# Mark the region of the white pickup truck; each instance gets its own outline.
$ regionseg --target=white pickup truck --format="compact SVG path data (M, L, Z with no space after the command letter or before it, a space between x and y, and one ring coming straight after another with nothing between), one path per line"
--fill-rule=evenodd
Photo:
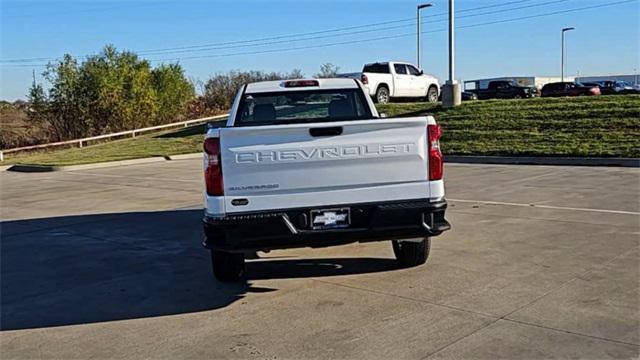
M413 98L424 99L429 102L434 103L438 101L440 89L438 79L434 76L426 74L420 69L413 65L408 63L398 62L380 62L365 65L361 73L351 73L338 75L342 77L359 79L367 89L370 96L378 103L387 103L393 98Z
M252 83L242 86L233 103L226 126L208 129L204 143L205 208L204 225L205 239L202 245L211 250L214 276L222 281L236 281L244 275L245 252L298 247L321 247L356 242L392 240L394 253L401 266L414 266L425 263L430 249L430 237L438 235L451 227L444 217L447 204L444 198L443 159L439 146L440 128L430 116L403 118L381 118L359 80L342 79L287 80Z

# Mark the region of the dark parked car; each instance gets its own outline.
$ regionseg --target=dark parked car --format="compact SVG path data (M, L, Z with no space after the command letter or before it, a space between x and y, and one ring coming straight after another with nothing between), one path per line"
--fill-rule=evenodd
M462 91L461 96L461 100L464 101L474 100L478 100L478 96L474 93L469 91Z
M584 96L599 95L601 94L599 86L584 86L580 84L573 82L558 82L554 83L549 83L543 86L540 94L544 97L550 97L573 96Z
M579 84L582 86L592 87L596 86L598 87L602 87L603 85L599 83L595 82L580 82Z
M635 93L633 86L623 81L602 81L597 84L600 88L602 94L609 95L607 94L628 93Z
M538 95L537 89L534 87L526 87L518 85L515 81L491 81L486 89L466 90L469 92L475 93L479 99L514 99L534 97Z
M468 91L462 91L461 94L461 100L463 101L467 101L478 100L478 98L476 94L472 92ZM438 101L442 101L442 92L439 96Z

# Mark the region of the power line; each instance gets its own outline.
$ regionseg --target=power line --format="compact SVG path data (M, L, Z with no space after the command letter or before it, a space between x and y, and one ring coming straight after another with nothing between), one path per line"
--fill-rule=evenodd
M541 14L524 16L508 19L499 20L493 21L477 24L464 25L456 28L464 29L467 28L471 28L481 26L492 25L496 24L512 22L524 20L546 16L550 16L560 14L592 9L605 7L617 5L634 2L636 2L639 0L624 0L622 1L612 2L610 3L590 6L578 8L562 10Z
M341 32L345 31L398 23L404 22L415 21L415 18L402 18L404 19L399 19L382 22L372 23L354 26L336 28L309 32L275 36L248 40L244 40L225 42L186 46L151 50L142 50L138 53L142 54L152 52L191 49L214 46L219 46L239 44L243 44L297 37L315 35L328 33ZM533 0L519 0L505 3L459 10L458 13L505 6L513 4L528 2ZM422 16L422 18L427 18L448 15L447 11L440 13Z
M320 48L378 41L401 38L416 35L413 33L407 33L368 39L354 40L315 45L253 51L240 52L223 54L202 55L159 59L150 59L150 61L175 61L196 59L226 57L246 55L250 55L283 52L316 48ZM609 3L570 9L561 10L534 15L530 15L507 19L457 26L456 29L462 29L512 22L567 13L605 7L623 4L633 2L638 0L623 0ZM435 30L421 32L424 34L442 32L448 29L438 29ZM31 67L36 66L46 66L46 64L37 64L35 65L5 65L8 66Z
M238 46L212 48L208 48L219 46L245 44L245 45L264 41L275 40L330 33L340 32L371 27L393 24L410 21L415 21L415 18L400 19L354 26L345 27L302 33L282 35L248 40L243 40L208 44L177 47L158 49L143 50L136 52L141 55L157 55L163 53L171 53L175 51L193 49L209 50L242 47ZM457 11L460 13L499 7L528 2L533 0L516 0L498 4L464 9ZM43 57L36 58L6 59L0 59L0 63L19 63L56 60L59 58ZM268 44L254 44L254 46L268 45L278 43L284 43L290 41L297 41L312 40L329 37L350 35L352 33L346 33L327 36L267 43ZM415 26L412 24L373 30L353 32L359 33ZM427 15L422 18L428 18L447 15L447 11L442 13ZM520 8L508 9L502 11L513 11ZM78 56L78 58L86 58L90 55ZM536 4L528 6L541 6ZM569 0L560 0L564 2Z
M200 46L196 49L194 48L168 51L138 52L138 54L145 55L177 54L214 50L222 50L252 46L263 46L286 43L331 38L339 36L349 36L358 34L382 31L397 29L411 27L415 27L415 23L408 25L399 25L374 29L371 29L355 31L339 34L325 35L296 39L284 40L279 40L250 45L246 44L225 46L220 46L208 47ZM571 0L555 0L542 3L538 3L530 5L507 9L497 10L476 14L464 15L456 18L467 18L487 15L519 10L527 8L543 6L566 2ZM428 21L422 24L434 24L448 21L448 19L443 19L442 20Z
M416 35L413 33L400 34L375 38L331 43L288 48L273 49L269 50L241 52L224 54L219 54L192 56L164 59L152 59L149 61L173 61L208 58L213 58L246 55L251 55L282 52L335 46L370 42L401 38ZM513 22L524 20L580 11L617 5L634 2L639 0L625 0L615 2L570 9L556 11L533 15L524 16L515 18L458 26L455 29L463 29L491 25L502 23ZM434 33L447 31L447 28L428 31L423 31L422 34Z

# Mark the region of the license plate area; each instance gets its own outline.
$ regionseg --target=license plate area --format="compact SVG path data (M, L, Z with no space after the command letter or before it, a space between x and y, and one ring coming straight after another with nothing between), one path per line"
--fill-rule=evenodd
M314 230L345 228L350 226L351 222L351 215L350 208L334 208L332 209L324 209L312 210L310 211L311 227Z

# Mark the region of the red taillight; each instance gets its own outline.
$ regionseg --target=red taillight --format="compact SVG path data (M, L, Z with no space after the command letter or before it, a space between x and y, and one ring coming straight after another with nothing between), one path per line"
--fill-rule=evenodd
M440 149L439 142L442 132L440 125L427 125L427 139L429 174L429 180L441 180L443 177L443 156Z
M367 85L368 83L368 78L365 73L361 74L361 80L362 84Z
M223 185L221 155L219 138L207 138L204 142L204 149L206 162L205 175L205 181L207 194L211 196L221 196L224 194Z

